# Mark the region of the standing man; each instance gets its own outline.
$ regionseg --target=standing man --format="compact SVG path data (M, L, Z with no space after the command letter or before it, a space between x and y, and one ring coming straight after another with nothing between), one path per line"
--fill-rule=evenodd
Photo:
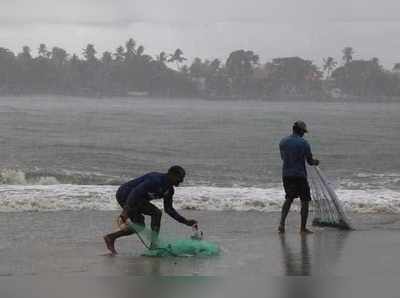
M305 161L310 165L315 166L319 165L319 161L313 157L309 143L303 138L304 134L308 132L306 124L302 121L296 121L293 126L293 131L292 135L283 138L279 144L281 157L283 161L283 168L282 173L284 190L286 194L284 203L282 209L281 220L279 228L279 233L285 233L285 226L286 218L289 212L292 203L295 198L299 197L301 201L301 225L300 232L306 234L313 232L306 228L309 210L309 202L311 201L310 188L308 182Z
M164 202L164 208L165 212L177 221L188 226L192 226L198 223L194 220L189 220L180 215L173 207L174 186L177 186L184 181L185 171L181 166L172 166L167 173L160 173L152 172L123 184L119 188L116 194L116 199L123 210L120 216L121 221L125 223L128 218L137 226L140 226L134 230L131 228L121 230L104 236L104 240L108 249L113 254L117 253L114 246L115 240L121 237L130 235L139 232L145 228L145 220L144 215L151 216L151 227L153 234L151 244L151 248L156 248L161 221L162 211L149 201L163 198Z

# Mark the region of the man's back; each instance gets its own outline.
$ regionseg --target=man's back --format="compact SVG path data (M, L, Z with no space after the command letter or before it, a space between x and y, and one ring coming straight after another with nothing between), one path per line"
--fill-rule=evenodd
M283 161L283 165L282 174L283 177L307 177L307 174L305 164L305 160L312 160L311 148L308 142L300 136L295 134L293 134L282 139L279 145L280 149L281 157Z
M152 172L122 184L119 191L123 193L126 197L133 189L140 187L138 190L138 195L143 199L151 200L160 198L168 192L172 192L171 191L172 186L168 182L167 178L165 174L154 172Z

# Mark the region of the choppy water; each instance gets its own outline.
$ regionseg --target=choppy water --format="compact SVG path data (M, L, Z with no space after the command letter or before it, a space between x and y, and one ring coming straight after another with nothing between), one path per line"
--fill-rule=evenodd
M310 130L309 139L316 157L322 161L321 167L332 180L347 208L358 211L400 212L400 119L400 103L285 102L229 101L215 102L200 100L145 99L100 99L57 97L0 97L0 211L32 210L91 209L107 210L116 208L113 195L117 185L126 179L154 170L163 171L173 164L182 164L188 171L186 184L177 193L177 205L182 208L222 210L255 210L278 211L283 195L280 182L280 160L278 150L279 139L290 133L292 122L299 119L306 121Z

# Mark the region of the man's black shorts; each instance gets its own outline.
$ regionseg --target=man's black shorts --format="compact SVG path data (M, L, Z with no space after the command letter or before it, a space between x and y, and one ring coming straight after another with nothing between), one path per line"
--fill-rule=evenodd
M288 199L292 200L299 197L302 201L309 201L311 200L310 189L307 179L303 177L283 177L283 184L286 195L286 199Z
M133 204L132 207L130 204L129 209L128 216L132 222L136 224L145 225L145 219L144 215L148 215L151 216L159 214L160 210L154 205L148 201L147 200L143 200L141 201ZM116 198L122 209L125 205L127 200L127 195L120 191L117 191L116 196Z

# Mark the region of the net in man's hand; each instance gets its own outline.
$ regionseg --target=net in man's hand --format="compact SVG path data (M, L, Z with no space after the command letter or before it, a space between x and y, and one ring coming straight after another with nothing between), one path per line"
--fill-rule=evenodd
M309 167L310 179L310 184L311 194L314 205L315 215L314 213L313 225L318 226L324 226L333 227L345 230L352 230L353 228L349 219L346 215L342 206L334 190L319 167Z

